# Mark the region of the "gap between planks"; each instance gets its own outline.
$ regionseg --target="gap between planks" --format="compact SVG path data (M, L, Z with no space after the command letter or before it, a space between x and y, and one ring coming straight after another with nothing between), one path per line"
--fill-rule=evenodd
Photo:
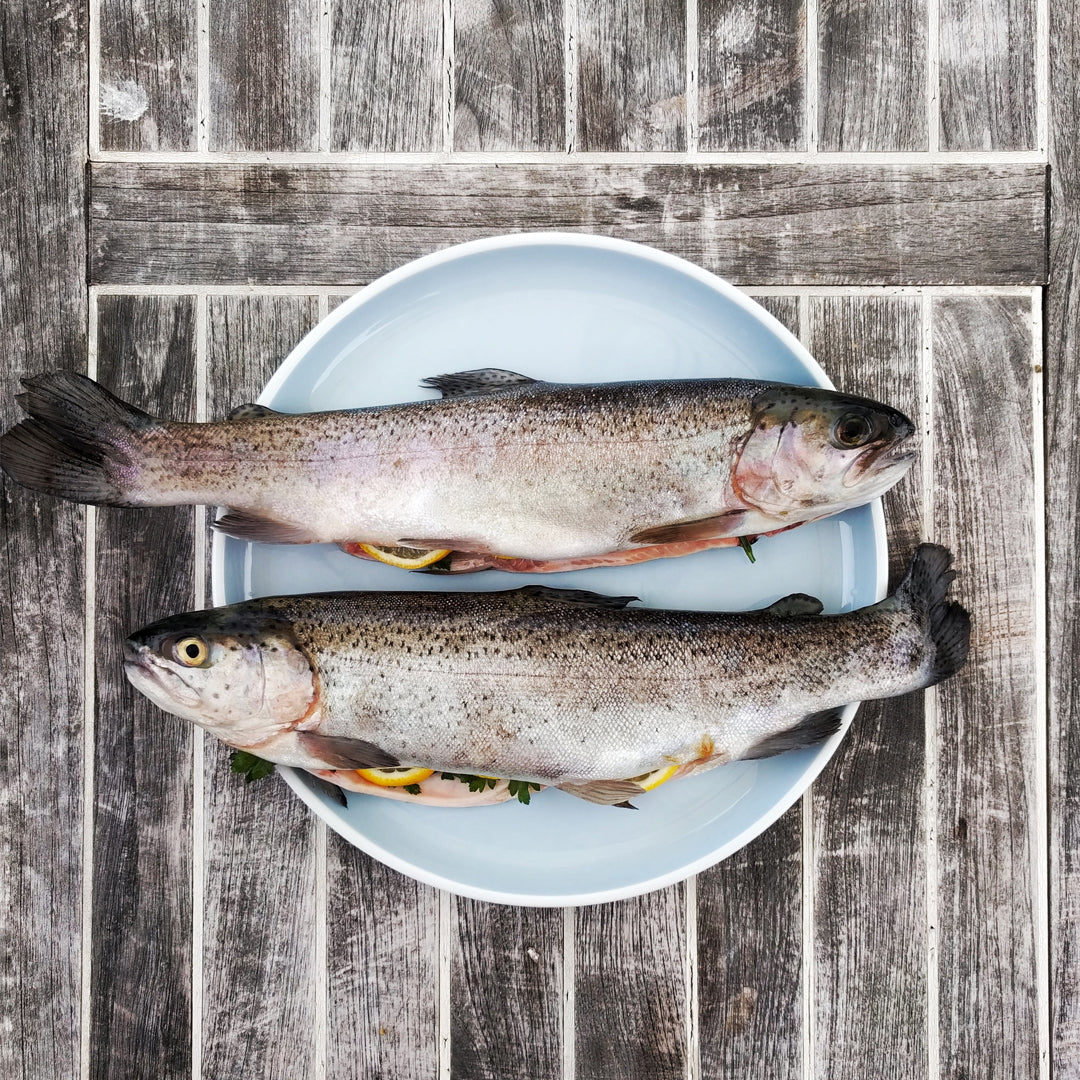
M819 55L818 44L818 0L805 0L805 104L804 108L805 126L804 134L806 149L804 158L815 161L819 159L818 148ZM860 154L845 155L861 159L865 156Z
M318 164L339 166L360 165L414 165L455 164L534 165L563 163L569 151L580 164L607 165L707 165L711 166L825 164L842 165L997 164L1046 164L1048 155L1041 150L949 151L891 151L869 152L833 151L784 151L750 152L694 150L690 151L576 152L570 144L566 151L443 151L410 152L356 151L327 152L315 151L157 151L96 150L91 153L91 163L200 164L244 165Z
M94 778L96 663L95 642L96 630L96 506L86 506L84 522L84 613L83 692L84 696L83 733L82 834L80 954L81 971L79 1060L80 1064L80 1080L89 1080L91 1061L92 947L91 939L93 908L93 841L95 782ZM97 350L98 316L97 298L91 288L88 299L87 352L87 375L94 380L97 376Z
M929 153L938 153L940 149L940 0L926 0L927 29L926 52L926 100L927 144Z
M564 119L565 135L565 154L574 154L576 150L577 115L578 41L579 20L578 15L578 0L564 0L564 45L565 115Z
M575 1080L576 1070L576 952L576 907L563 907L562 911L563 921L563 961L561 1009L562 1080Z
M695 154L699 149L698 114L699 41L698 36L698 0L686 0L685 22L686 36L686 83L685 96L686 118L686 150L689 155Z

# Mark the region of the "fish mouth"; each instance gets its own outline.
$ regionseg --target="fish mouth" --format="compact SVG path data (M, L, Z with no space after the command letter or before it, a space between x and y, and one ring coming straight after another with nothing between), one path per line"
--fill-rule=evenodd
M884 474L898 470L905 473L915 459L917 453L907 445L907 440L902 440L869 447L856 457L844 474L843 486L850 487L861 482L871 475L881 478Z
M124 657L123 667L125 676L135 689L166 711L175 713L178 708L198 706L200 696L188 687L179 676L157 663L152 653L144 646L138 646L126 640L123 647Z

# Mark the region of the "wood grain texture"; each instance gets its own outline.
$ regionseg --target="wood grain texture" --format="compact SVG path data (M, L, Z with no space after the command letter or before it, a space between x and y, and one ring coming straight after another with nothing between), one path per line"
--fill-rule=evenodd
M204 737L205 793L202 1064L204 1076L290 1077L314 1073L316 969L324 961L316 955L315 896L316 820L278 776L249 786L230 770L228 747L208 735ZM291 349L318 320L318 300L312 297L210 297L207 302L207 418L220 421L235 406L254 399Z
M931 535L955 553L958 572L955 595L973 614L972 652L964 670L938 688L938 876L941 1075L946 1076L1036 1076L1038 1065L1033 874L1035 755L1035 593L1032 434L1032 333L1030 303L1026 297L935 298L933 305L934 515Z
M459 150L537 150L560 151L565 147L565 100L563 0L457 0L454 10L455 26L454 61L455 78L454 149Z
M0 1075L18 1080L79 1075L83 780L84 510L80 506L28 492L0 476L0 821L0 1049ZM0 426L5 430L23 416L14 399L21 377L60 367L85 371L87 301L85 279L86 14L82 7L53 2L0 6L0 183L5 207L0 226Z
M773 151L805 149L805 0L698 0L698 100L700 149L734 151Z
M123 674L122 643L127 634L147 623L193 607L193 509L185 507L127 510L108 508L98 510L96 575L95 798L94 820L90 1076L102 1080L119 1076L188 1077L191 1067L192 850L192 726L164 713L132 687ZM99 300L98 380L117 395L152 414L191 420L195 417L194 303L191 297L111 297Z
M925 0L864 0L819 0L819 53L818 148L827 151L890 151L927 149L926 90L927 67L926 54L927 17Z
M725 1080L729 1077L759 1076L774 1080L799 1080L803 1074L802 994L801 989L802 943L802 820L800 804L795 806L759 837L727 859L698 876L698 985L701 1076L706 1080Z
M926 1025L916 1020L927 1012L927 960L924 694L919 692L886 701L863 703L837 753L812 788L814 833L815 1075L837 1079L869 1077L904 1079L924 1073L927 1057ZM926 425L922 388L922 299L918 297L829 297L808 299L809 348L840 389L890 403L910 417L921 434ZM914 467L885 497L891 586L898 584L923 533L923 510L920 451Z
M578 1080L624 1080L628 1078L656 1080L683 1080L686 1069L686 1028L687 1006L683 958L685 954L685 886L677 885L648 895L614 903L576 909L575 1048Z
M578 21L577 142L575 149L586 151L679 151L686 147L686 92L685 5L677 0L577 0Z
M940 139L942 150L1018 150L1036 146L1035 0L940 0Z
M455 902L454 938L451 959L451 1076L471 1080L562 1080L561 996L563 989L563 910L510 907L458 898Z
M361 3L333 0L330 72L331 118L330 149L337 151L427 151L444 149L443 103L449 88L443 70L443 0L395 0L389 3Z
M1072 0L1052 0L1049 13L1055 41L1050 53L1050 153L1051 167L1050 282L1046 292L1045 337L1047 620L1049 792L1051 1043L1056 1077L1080 1076L1080 562L1077 558L1077 537L1080 533L1080 146L1075 135L1080 128L1080 10Z
M209 150L305 151L318 149L319 86L319 0L231 0L225 3L210 3Z
M1032 283L1046 280L1046 172L1038 165L847 166L509 165L326 166L177 166L98 164L92 171L91 273L93 281L115 283L219 282L364 284L410 259L457 242L509 231L556 229L606 234L646 242L690 259L740 284Z
M112 150L194 150L196 146L196 0L100 0L99 122L101 148Z
M327 1075L339 1080L368 1080L374 1076L399 1080L433 1080L438 1076L439 892L382 865L328 830L327 877L328 909L327 939L328 1029Z

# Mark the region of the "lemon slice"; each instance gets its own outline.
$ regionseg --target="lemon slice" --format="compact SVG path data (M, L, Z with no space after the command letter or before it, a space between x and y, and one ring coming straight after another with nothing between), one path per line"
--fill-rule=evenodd
M429 550L398 546L390 547L381 547L362 543L357 546L377 561L400 568L414 570L429 566L450 554L451 549L441 549Z
M670 766L658 769L652 772L631 778L632 782L639 784L646 791L650 791L672 778L679 769L679 765L670 765Z
M422 782L434 774L432 769L419 767L402 767L398 768L376 768L355 770L361 777L381 787L401 787Z

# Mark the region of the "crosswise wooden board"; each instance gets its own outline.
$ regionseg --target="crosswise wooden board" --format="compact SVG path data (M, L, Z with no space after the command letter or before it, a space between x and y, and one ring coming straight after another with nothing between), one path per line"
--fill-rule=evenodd
M93 510L34 496L4 480L0 496L0 665L0 969L0 1076L15 1078L540 1078L833 1080L1080 1076L1080 345L1080 14L1072 0L391 0L367 4L337 0L41 0L0 14L0 180L10 204L0 223L0 418L15 423L19 377L60 366L87 372L148 411L211 420L255 395L296 341L348 295L410 259L463 240L513 231L556 229L629 237L695 261L745 288L802 339L840 388L895 402L919 427L920 467L885 499L894 579L920 538L951 546L975 627L970 664L939 690L864 707L838 754L800 804L734 857L693 879L635 900L575 910L514 909L453 897L398 875L326 831L275 778L250 788L230 773L224 747L158 712L122 679L117 646L123 629L208 600L208 526L203 509Z

